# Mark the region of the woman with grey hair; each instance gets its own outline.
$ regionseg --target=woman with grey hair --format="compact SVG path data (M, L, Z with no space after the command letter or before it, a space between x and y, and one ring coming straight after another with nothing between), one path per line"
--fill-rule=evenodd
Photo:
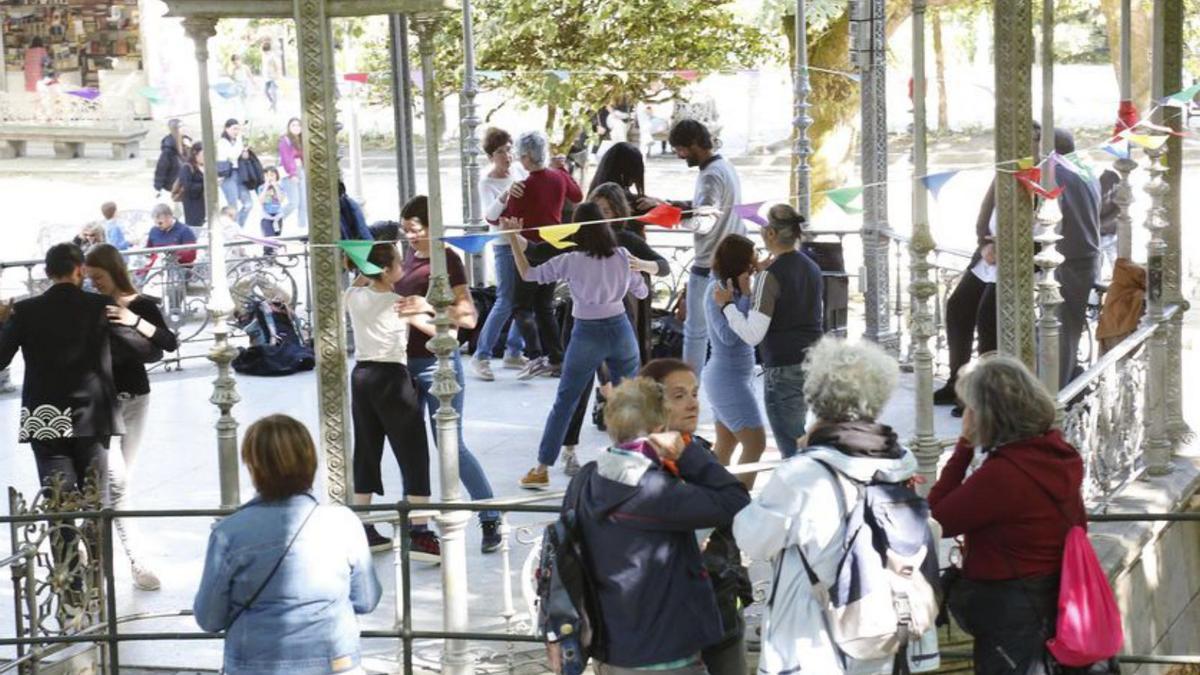
M817 418L807 436L807 448L775 470L760 495L734 518L733 530L739 548L753 560L770 560L776 569L771 601L764 611L759 672L773 674L803 671L824 674L892 672L892 660L849 663L830 637L820 601L805 565L826 584L834 580L841 559L848 511L855 506L856 485L878 481L898 483L912 479L918 466L912 453L900 445L894 430L875 421L893 392L900 371L897 361L870 342L852 343L828 336L809 349L804 365L804 392ZM914 649L910 648L910 659L915 659Z
M959 625L974 636L975 673L1038 675L1046 672L1044 642L1055 633L1062 552L1068 529L1087 520L1082 495L1083 464L1079 455L1055 427L1056 400L1020 360L996 354L964 367L956 382L956 394L964 405L962 433L954 452L928 496L934 518L942 525L944 537L962 536L965 554L960 577L948 591L950 610ZM973 463L979 467L967 476Z
M764 368L764 405L777 447L786 459L797 452L797 439L803 434L806 414L803 367L806 351L823 336L823 282L820 269L814 261L797 249L806 219L787 204L778 204L769 209L767 225L762 228L762 237L770 257L755 281L749 308L743 311L735 302L735 289L750 290L750 271L740 275L736 284L714 285L713 298L732 331L743 341L752 346L758 346Z
M521 195L511 194L499 220L517 219L522 227L521 236L528 244L525 253L531 267L541 265L562 252L543 239L538 228L562 223L565 203L580 203L584 199L580 187L564 168L564 158L556 157L547 164L550 152L548 139L541 131L523 132L516 141L516 154L527 173ZM518 280L514 292L514 322L519 326L528 354L532 355L534 346L540 344L540 354L531 360L517 376L522 380L561 370L563 358L560 330L553 309L555 283L541 284Z

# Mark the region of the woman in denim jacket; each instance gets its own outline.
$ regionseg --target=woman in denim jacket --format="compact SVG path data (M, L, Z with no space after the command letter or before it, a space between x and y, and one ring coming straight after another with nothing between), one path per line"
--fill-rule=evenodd
M224 673L245 675L362 673L357 615L371 612L382 595L362 526L354 513L340 506L320 506L311 492L318 457L309 431L298 421L283 414L258 419L245 433L241 453L259 495L217 525L210 536L202 579L193 605L197 623L208 632L225 631Z

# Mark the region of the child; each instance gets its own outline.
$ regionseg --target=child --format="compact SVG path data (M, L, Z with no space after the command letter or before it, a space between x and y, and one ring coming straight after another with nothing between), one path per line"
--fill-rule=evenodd
M113 202L109 201L102 204L101 209L104 220L103 224L106 236L107 242L119 250L125 250L131 247L125 237L121 225L115 218L117 211L117 205Z
M259 199L263 214L260 225L263 236L268 238L280 236L282 229L282 216L286 199L284 192L280 185L278 169L272 165L263 171L264 183L259 189ZM264 246L264 255L274 255L277 247Z

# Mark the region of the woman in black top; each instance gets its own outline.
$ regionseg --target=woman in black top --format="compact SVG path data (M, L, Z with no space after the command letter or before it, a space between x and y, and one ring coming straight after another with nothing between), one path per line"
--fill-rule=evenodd
M191 146L186 163L180 168L173 194L173 198L182 203L184 212L184 223L191 227L200 227L205 224L207 216L204 195L204 162L201 142L196 142Z
M635 209L639 198L645 196L644 179L645 169L643 156L637 146L627 142L621 142L615 144L604 153L597 166L589 187L589 193L594 194L599 187L607 183L613 183L620 188L630 209ZM635 221L628 221L627 223L639 236L643 234L644 227ZM640 216L646 209L632 211ZM636 187L636 193L631 190Z
M102 244L90 249L85 259L87 274L97 291L110 297L114 303L106 308L111 325L131 328L122 332L133 335L130 339L143 341L134 352L143 355L141 359L122 358L114 351L113 378L126 433L121 437L120 452L108 451L109 501L115 509L127 508L126 497L129 491L134 463L142 440L148 410L150 387L144 363L161 359L162 353L175 351L178 347L177 337L168 327L155 299L138 293L133 286L121 254L112 245ZM116 530L130 560L135 585L142 590L157 590L161 585L159 579L137 556L133 533L121 520L116 520Z
M598 206L603 217L610 220L618 245L629 251L632 266L642 273L648 288L652 288L649 277L670 275L670 266L668 261L652 249L641 234L638 221L629 219L631 215L629 203L626 199L627 190L615 182L597 184L593 181L594 186L587 200ZM652 291L646 298L640 300L627 295L625 300L627 313L635 331L641 363L647 363L651 356L651 308L653 296ZM579 466L575 451L591 394L591 386L584 390L575 410L564 440L564 470L572 476ZM607 386L610 380L607 370L602 366L596 373L602 388ZM570 312L564 331L564 345L568 339L571 328ZM625 143L612 146L604 156L605 160L610 157ZM598 411L604 400L603 391L597 390Z

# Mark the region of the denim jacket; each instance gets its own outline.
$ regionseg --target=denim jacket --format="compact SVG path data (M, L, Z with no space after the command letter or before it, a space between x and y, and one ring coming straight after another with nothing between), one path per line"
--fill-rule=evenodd
M382 595L362 525L354 513L340 506L318 506L275 574L254 603L229 624L265 580L309 512L318 504L311 492L274 502L255 498L216 525L210 535L202 580L194 602L195 619L202 629L212 632L226 630L223 672L250 675L322 675L350 670L360 665L359 628L355 615L373 611Z

